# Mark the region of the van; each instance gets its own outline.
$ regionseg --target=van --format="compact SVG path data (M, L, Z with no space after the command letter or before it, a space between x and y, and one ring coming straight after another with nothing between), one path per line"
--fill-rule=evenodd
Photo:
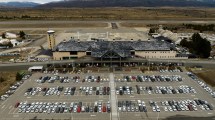
M81 108L81 112L85 112L85 107L83 105Z

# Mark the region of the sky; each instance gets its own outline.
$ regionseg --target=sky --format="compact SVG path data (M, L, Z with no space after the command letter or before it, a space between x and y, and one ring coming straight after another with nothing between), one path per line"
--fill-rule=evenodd
M24 2L31 2L42 3L46 3L56 1L61 1L59 0L0 0L0 2L11 2L15 1Z

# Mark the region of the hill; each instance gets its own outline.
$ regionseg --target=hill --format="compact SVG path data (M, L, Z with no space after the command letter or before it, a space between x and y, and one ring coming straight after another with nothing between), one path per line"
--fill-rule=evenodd
M215 1L213 0L63 0L65 1L46 3L48 4L44 4L37 6L40 8L60 8L81 7L161 7L165 6L176 7L215 7Z
M12 8L10 7L20 8L29 7L27 8L31 7L34 7L40 5L40 4L32 2L0 2L0 7L5 8L7 7Z

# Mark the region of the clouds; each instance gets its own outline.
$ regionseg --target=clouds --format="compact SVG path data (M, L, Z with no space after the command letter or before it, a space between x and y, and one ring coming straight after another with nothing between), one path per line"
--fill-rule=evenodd
M56 1L62 1L60 0L0 0L0 2L15 2L13 1L20 2L31 2L42 3L46 3Z

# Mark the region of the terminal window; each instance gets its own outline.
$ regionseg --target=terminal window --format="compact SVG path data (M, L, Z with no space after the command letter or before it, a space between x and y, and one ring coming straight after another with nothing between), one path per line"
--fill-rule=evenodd
M72 51L71 50L70 55L77 55L77 51Z

